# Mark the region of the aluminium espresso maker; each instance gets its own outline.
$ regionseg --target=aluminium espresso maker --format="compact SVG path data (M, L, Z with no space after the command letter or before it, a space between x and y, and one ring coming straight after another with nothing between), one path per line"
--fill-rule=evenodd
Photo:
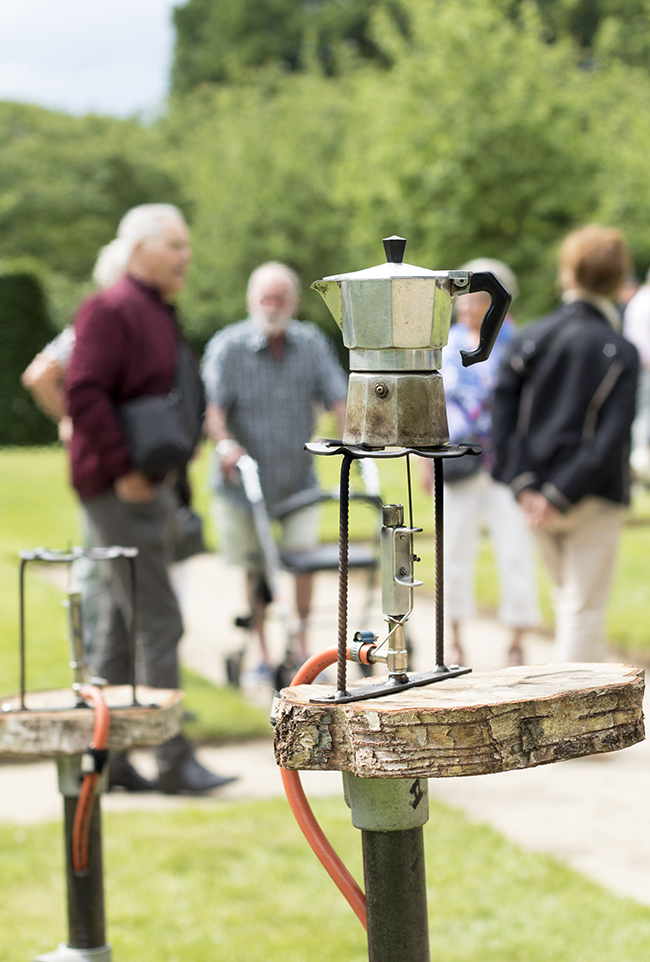
M330 697L339 701L356 701L449 678L472 669L444 664L443 548L443 458L480 455L478 444L450 445L441 368L443 347L447 344L454 298L481 290L490 294L491 304L483 320L477 349L461 352L464 367L488 359L512 299L507 290L492 272L436 271L403 263L406 239L394 235L383 240L387 262L368 269L327 277L311 285L323 298L343 333L343 340L350 353L350 370L343 441L324 441L306 445L313 454L342 454L339 554L339 601L337 693ZM349 472L353 459L406 457L410 501L409 455L434 459L434 489L436 556L435 669L417 674L409 673L404 628L413 606L413 588L423 583L414 579L413 535L422 529L405 525L403 505L384 505L381 539L382 609L390 630L381 645L373 632L357 632L351 645L347 637L347 574ZM388 681L347 692L346 661L348 646L352 659L363 663L386 662Z

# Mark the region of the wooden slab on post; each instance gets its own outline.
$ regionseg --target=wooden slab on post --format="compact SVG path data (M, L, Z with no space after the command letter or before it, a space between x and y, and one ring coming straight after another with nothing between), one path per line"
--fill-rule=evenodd
M75 708L75 697L71 688L48 691L27 692L26 698L27 711L18 710L20 703L18 696L2 700L0 708L0 754L30 756L52 756L81 754L88 746L93 736L94 710ZM104 687L103 693L110 710L109 750L123 751L136 746L152 746L161 744L175 736L180 730L183 709L182 702L184 694L181 690L168 690L137 686L136 690L139 706L131 706L132 688L126 685Z
M346 770L360 777L402 778L415 777L447 777L493 773L530 767L628 747L644 739L643 709L644 671L627 665L595 664L552 664L509 668L491 672L478 672L379 698L338 705L310 703L310 699L333 693L333 686L304 685L283 690L275 730L275 752L278 766L295 770Z

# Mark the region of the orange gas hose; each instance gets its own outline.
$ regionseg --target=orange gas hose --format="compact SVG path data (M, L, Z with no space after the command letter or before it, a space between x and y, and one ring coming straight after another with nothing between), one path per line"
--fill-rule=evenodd
M75 811L71 844L72 852L72 865L74 873L84 873L88 866L88 843L90 823L96 791L96 786L101 772L95 771L84 774L80 792ZM90 747L94 749L103 750L107 749L110 724L110 713L100 688L86 684L80 692L85 699L93 702L95 713L93 740Z
M364 894L328 841L315 817L303 790L299 772L281 769L281 775L287 799L298 824L315 854L346 899L364 927L367 928L366 913L366 902ZM291 681L291 686L311 683L326 668L337 661L338 650L335 646L309 658L302 666Z

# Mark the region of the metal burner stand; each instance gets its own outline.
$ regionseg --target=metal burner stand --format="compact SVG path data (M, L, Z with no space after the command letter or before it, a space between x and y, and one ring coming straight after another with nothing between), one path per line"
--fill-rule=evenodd
M53 951L39 955L33 962L111 962L112 950L106 940L102 848L101 794L108 786L107 752L88 748L93 738L94 710L83 695L89 685L99 687L110 712L109 750L123 752L135 746L155 746L177 735L181 725L183 692L137 686L135 677L137 628L135 560L138 548L113 546L89 549L77 547L65 552L39 548L21 552L19 583L20 615L20 693L4 700L0 707L0 753L19 756L56 757L59 789L64 802L64 839L68 926L68 940ZM130 567L132 616L129 637L129 685L108 686L105 680L92 677L85 650L80 589L74 577L73 564L83 558L102 563L124 558ZM29 693L26 689L26 648L25 573L28 563L68 564L73 578L68 591L70 648L74 681L71 688ZM99 772L94 800L89 815L87 868L75 871L72 854L74 826L83 775L90 771ZM87 768L92 758L96 768Z
M480 446L475 444L452 445L448 444L437 447L408 447L373 449L347 445L340 441L326 440L305 445L308 452L319 455L342 455L340 491L339 543L338 636L337 689L336 694L312 701L334 701L342 703L380 697L388 694L445 680L471 671L470 667L446 666L444 655L444 548L443 525L443 459L481 454ZM383 611L392 627L385 642L394 641L385 654L381 654L365 632L358 633L351 648L352 660L373 662L386 661L388 668L388 681L347 691L348 626L347 621L349 518L349 474L353 460L368 457L382 459L406 457L407 463L410 527L403 526L403 505L384 505L384 526L382 530L382 593L409 603L406 612ZM409 458L411 454L431 459L434 463L435 577L435 668L429 671L408 674L404 637L404 627L412 609L412 590L423 583L413 578L413 564L416 559L413 549L413 535L423 529L413 527ZM398 586L396 592L390 592L393 582Z

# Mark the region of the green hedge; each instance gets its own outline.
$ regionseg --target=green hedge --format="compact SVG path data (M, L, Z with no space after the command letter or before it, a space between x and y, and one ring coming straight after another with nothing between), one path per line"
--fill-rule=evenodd
M0 446L13 445L29 445L50 443L57 438L56 428L34 404L29 394L20 384L20 376L33 358L55 334L47 312L43 290L39 281L34 275L27 273L0 274Z

